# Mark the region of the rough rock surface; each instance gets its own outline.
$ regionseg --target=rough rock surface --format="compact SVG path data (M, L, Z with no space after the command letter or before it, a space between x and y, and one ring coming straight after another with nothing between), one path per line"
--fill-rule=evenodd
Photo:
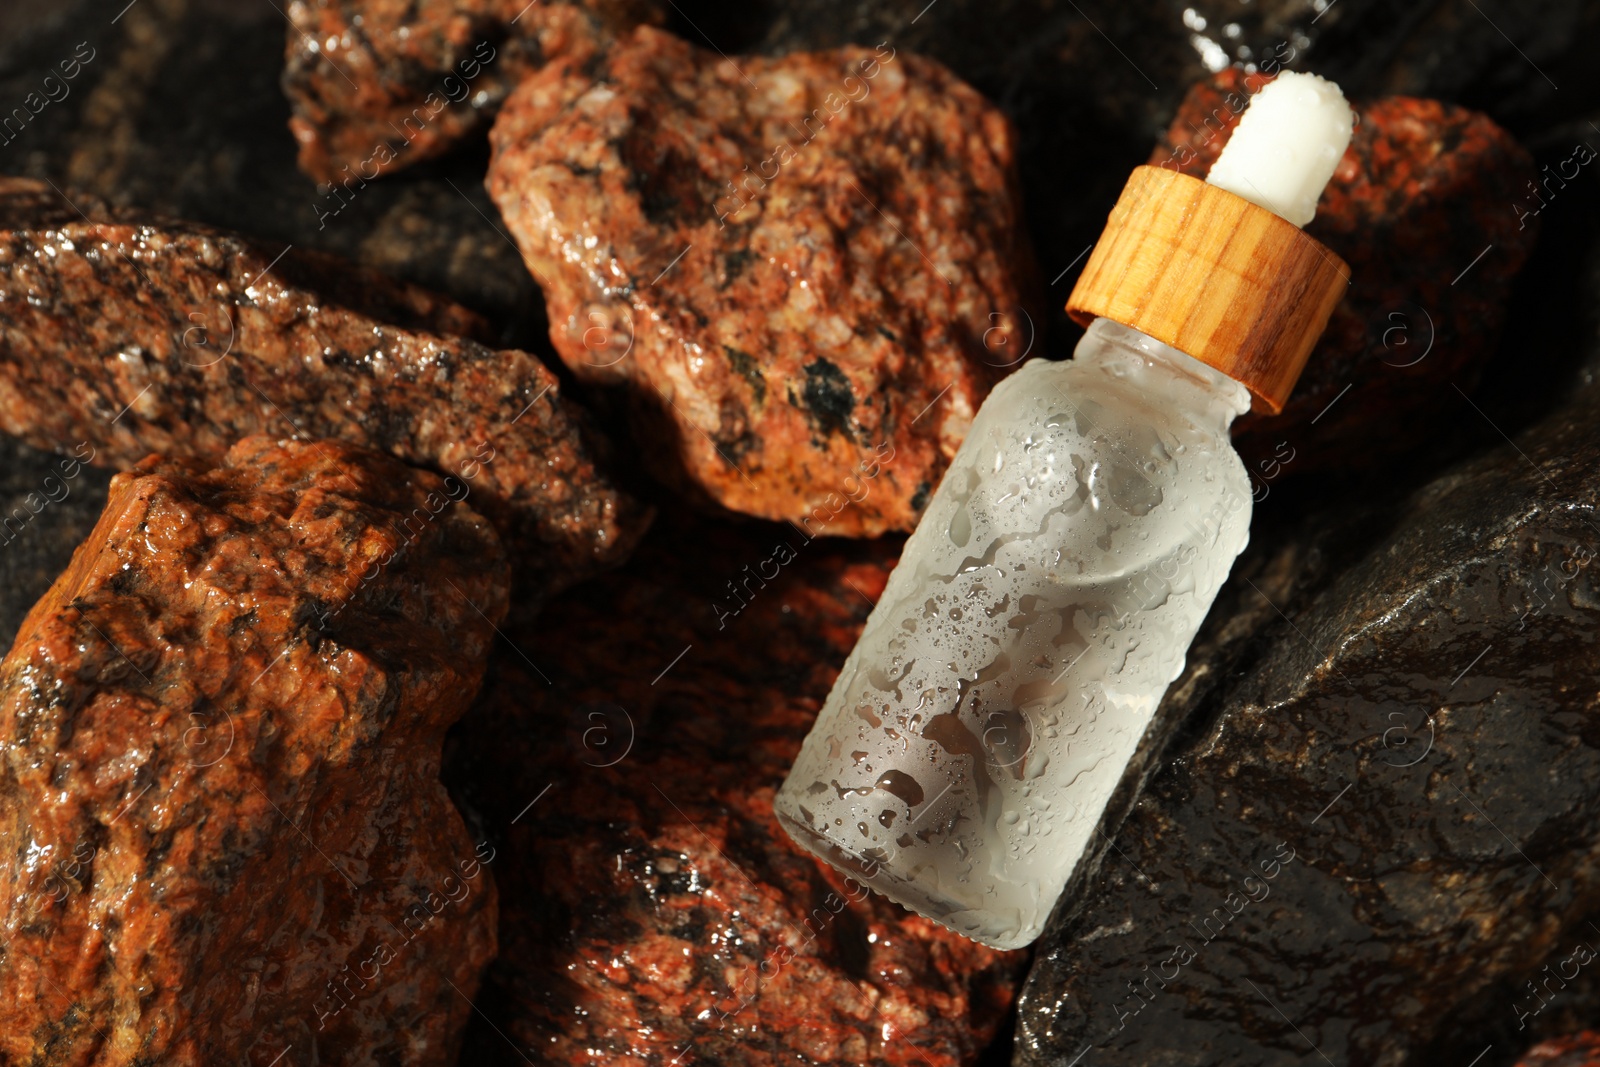
M1083 1054L1102 1063L1201 1064L1377 1063L1468 1062L1492 1041L1507 1058L1551 1018L1527 983L1572 971L1577 943L1595 941L1587 920L1600 883L1595 831L1600 810L1600 739L1593 729L1600 626L1600 446L1594 433L1600 390L1592 390L1517 441L1436 480L1395 515L1374 547L1312 596L1254 593L1255 611L1288 612L1201 700L1125 821L1107 826L1115 845L1073 890L1044 937L1019 1008L1017 1064L1064 1066ZM1323 551L1302 537L1306 557ZM1482 418L1463 400L1462 418Z
M30 614L0 670L0 820L9 860L0 865L0 1059L61 1065L266 1063L289 1049L297 1063L450 1065L481 969L494 952L495 894L478 850L437 778L443 733L470 701L507 602L508 563L488 521L445 497L442 478L336 442L278 442L259 436L238 443L217 468L154 457L113 479L107 510L64 574Z
M663 443L645 453L659 468L731 510L859 536L911 528L991 384L1028 349L1031 326L1021 295L1031 275L1016 193L1013 133L1000 113L940 65L889 46L735 62L644 26L590 70L568 60L550 64L515 91L495 124L488 188L546 294L552 341L567 364L583 381L627 384L635 413ZM882 457L893 453L867 499L844 509Z
M1386 462L1397 453L1413 450L1459 414L1455 403L1441 404L1440 390L1455 382L1468 391L1498 342L1512 281L1527 259L1538 233L1537 202L1527 190L1536 173L1531 159L1511 136L1482 114L1432 101L1401 97L1358 103L1356 133L1307 230L1350 264L1352 282L1280 417L1246 416L1235 425L1235 439L1262 492L1281 469L1296 474L1320 467ZM1253 94L1272 79L1231 69L1193 88L1149 162L1205 177Z
M126 466L153 452L215 460L238 438L257 433L336 438L373 448L453 477L504 533L532 593L562 587L626 556L645 522L644 512L603 473L603 443L548 369L526 352L492 349L449 331L475 329L477 317L440 298L363 273L343 273L325 257L279 255L221 230L172 222L141 223L108 216L67 222L58 209L40 227L0 232L0 428L38 447L65 450L87 441L100 465ZM30 206L43 195L35 182L15 178L0 185L0 204L13 192Z
M1569 1037L1550 1040L1534 1047L1518 1063L1518 1067L1593 1067L1600 1062L1600 1034L1593 1032L1584 1032Z
M562 598L535 626L508 632L516 648L496 655L483 698L455 732L445 775L467 810L481 813L501 850L495 873L502 892L501 954L480 1001L498 1028L538 1063L774 1065L795 1063L945 1067L972 1062L1006 1014L1024 954L999 953L957 937L842 879L791 843L772 816L771 799L892 566L896 545L806 542L791 528L762 525L739 530L666 515L630 565ZM493 1028L479 1026L465 1062L522 1063Z
M586 63L616 35L640 23L661 21L660 0L410 0L295 0L286 7L289 23L283 84L295 111L290 124L300 148L299 166L317 180L334 184L359 183L440 154L487 125L510 91L526 74L559 56Z

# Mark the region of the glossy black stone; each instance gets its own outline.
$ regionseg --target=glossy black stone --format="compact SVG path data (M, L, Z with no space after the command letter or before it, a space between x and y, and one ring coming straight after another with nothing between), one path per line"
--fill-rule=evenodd
M1407 1064L1464 1063L1493 1043L1484 1064L1509 1063L1533 1035L1559 1032L1564 1012L1543 1010L1559 991L1568 1006L1594 1005L1593 986L1542 983L1551 972L1571 974L1576 943L1600 941L1591 921L1600 875L1595 855L1600 798L1600 729L1595 714L1600 642L1600 389L1591 388L1519 438L1443 475L1391 511L1378 502L1366 512L1366 529L1313 520L1241 563L1163 715L1184 719L1145 788L1042 939L1019 1009L1018 1067L1096 1063L1271 1065L1314 1062ZM1329 568L1327 552L1368 538L1371 546L1351 565ZM1227 640L1233 610L1248 636ZM1486 418L1461 396L1464 417Z

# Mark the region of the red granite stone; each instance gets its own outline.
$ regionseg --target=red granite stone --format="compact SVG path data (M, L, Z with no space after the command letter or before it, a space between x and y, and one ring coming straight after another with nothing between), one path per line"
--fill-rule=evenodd
M491 525L450 496L443 478L334 441L278 442L257 436L238 443L217 466L153 457L113 479L106 511L61 577L28 616L0 670L0 836L8 856L0 871L0 1062L58 1067L298 1063L451 1065L482 969L495 952L494 851L470 835L437 777L443 733L472 699L506 605L510 568Z
M731 510L855 537L911 529L992 383L1029 350L1033 321L1021 305L1031 272L1015 182L1016 137L1001 113L937 62L882 46L731 60L646 26L594 65L555 61L518 87L495 124L488 187L546 295L554 347L580 380L626 387L646 461L670 483Z
M498 1028L539 1063L775 1065L793 1063L945 1067L972 1062L1006 1014L1025 954L996 952L944 930L844 879L793 844L773 819L772 798L894 563L895 544L805 540L789 526L727 527L674 516L661 522L630 565L554 602L541 623L509 631L512 644L495 657L483 697L455 734L445 779L499 838L503 949L482 1000ZM522 1062L486 1023L467 1050L470 1063Z
M299 145L299 165L311 177L353 192L373 179L443 153L486 128L510 91L531 71L561 55L586 63L615 36L641 22L661 22L663 6L656 0L342 0L294 0L286 6L290 24L282 83L294 109L289 125Z

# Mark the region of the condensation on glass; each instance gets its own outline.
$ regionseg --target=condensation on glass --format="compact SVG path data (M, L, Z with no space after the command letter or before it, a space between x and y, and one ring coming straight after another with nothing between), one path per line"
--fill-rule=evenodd
M1229 424L1251 404L1244 385L1135 330L1101 319L1093 323L1070 362L1030 361L999 385L981 409L847 662L775 803L778 816L794 839L875 890L963 934L998 948L1020 947L1034 941L1103 812L1164 691L1182 670L1188 646L1248 536L1252 494L1246 472L1228 439Z

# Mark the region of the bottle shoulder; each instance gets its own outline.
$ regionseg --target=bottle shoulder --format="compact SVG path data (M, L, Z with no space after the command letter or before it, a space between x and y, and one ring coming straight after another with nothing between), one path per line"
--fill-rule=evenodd
M1221 419L1189 390L1163 388L1167 383L1119 373L1102 365L1069 361L1032 360L996 387L977 414L968 438L994 454L1000 471L1011 453L1030 455L1047 444L1071 448L1073 454L1124 463L1157 482L1198 475L1204 482L1219 477L1248 488L1249 480L1242 460L1234 449L1228 427L1233 415Z
M1024 542L1048 543L1051 566L1064 574L1111 576L1139 568L1187 546L1204 549L1213 544L1229 557L1244 546L1252 504L1250 479L1223 425L1139 388L1137 383L1094 366L1033 360L1001 384L984 403L906 551L937 569L958 568L1016 553Z
M1189 366L1171 364L1112 346L1080 344L1078 356L1066 361L1031 359L991 392L1002 412L1021 418L1030 407L1066 404L1104 409L1107 422L1120 426L1141 424L1162 427L1187 436L1229 440L1228 430L1233 420L1249 409L1249 393L1242 385L1183 356L1187 363L1206 371L1208 379L1189 374Z

